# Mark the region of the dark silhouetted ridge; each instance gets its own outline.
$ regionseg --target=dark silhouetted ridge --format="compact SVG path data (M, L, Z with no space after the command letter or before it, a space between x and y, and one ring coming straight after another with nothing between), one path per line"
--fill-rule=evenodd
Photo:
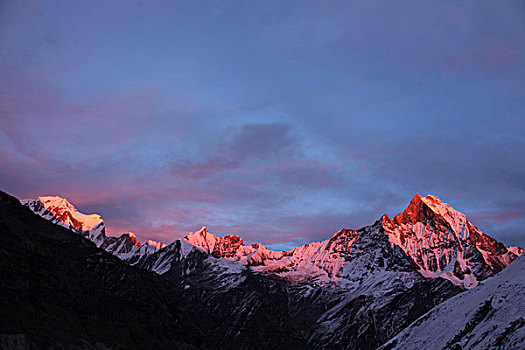
M129 266L76 233L47 221L33 213L16 199L0 191L0 343L3 348L68 349L200 349L204 348L202 333L195 325L192 317L177 289L154 273Z

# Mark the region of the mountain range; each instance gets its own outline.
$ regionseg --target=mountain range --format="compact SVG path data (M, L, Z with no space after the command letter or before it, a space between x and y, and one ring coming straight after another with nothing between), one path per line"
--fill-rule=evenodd
M514 293L512 299L491 299L491 308L481 320L490 319L490 310L500 310L497 318L500 322L507 317L506 330L486 328L481 335L475 332L482 329L469 318L439 311L445 305L458 305L474 312L482 295L490 295L501 283L489 282L505 276L510 282L522 286L514 277L523 271L522 257L513 263L524 251L518 247L508 248L473 225L466 216L434 196L421 196L417 194L402 213L392 218L385 214L371 225L358 229L343 229L324 241L314 242L286 251L276 251L259 244L246 245L241 237L234 235L220 237L209 232L205 227L167 245L155 241L138 242L134 234L126 233L118 237L106 235L104 222L100 216L80 214L66 199L58 197L41 197L20 202L32 211L15 208L28 216L41 217L54 226L91 242L94 249L122 262L130 271L153 273L168 288L174 289L174 295L180 296L181 307L188 309L188 327L195 330L195 339L184 339L184 344L198 348L237 349L346 349L405 348L418 338L423 344L438 344L421 336L434 327L429 320L457 323L449 332L455 333L440 347L487 348L490 344L501 347L525 345L523 333L523 308L513 307L523 293ZM102 344L110 348L118 348L116 341L108 342L93 336L85 339L85 344ZM11 196L3 195L4 207L17 206ZM21 332L27 341L40 342L31 332ZM503 290L500 294L511 296L511 287ZM475 337L484 338L479 341L466 341ZM514 313L504 312L505 308L514 309ZM32 239L31 234L26 234L25 239Z

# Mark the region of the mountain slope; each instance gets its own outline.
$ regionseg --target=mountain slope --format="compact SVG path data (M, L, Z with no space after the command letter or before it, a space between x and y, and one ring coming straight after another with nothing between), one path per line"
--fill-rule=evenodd
M216 340L217 346L224 349L263 349L267 348L312 349L375 349L439 303L460 292L460 288L473 288L481 281L495 274L515 259L519 249L510 250L472 225L465 216L433 196L423 197L416 195L406 210L392 219L385 215L374 224L357 230L343 229L327 240L315 242L286 251L273 251L261 244L245 245L242 238L234 235L219 237L210 233L205 227L159 250L138 245L133 234L125 234L119 237L105 237L100 246L130 264L155 272L178 287L185 300L200 315L199 324L204 326L207 338Z
M3 347L15 347L64 349L97 348L129 349L160 348L199 349L204 347L202 333L195 325L193 318L178 290L154 273L131 267L115 257L98 248L91 242L65 228L53 224L35 215L15 198L0 191L0 296L0 342Z
M136 266L155 271L178 286L186 300L200 317L198 323L204 326L207 338L214 339L216 348L221 349L307 349L306 342L295 322L289 315L287 310L288 300L283 284L270 280L239 263L215 257L183 240L177 240L168 246L149 256Z
M391 219L387 214L380 219L382 230L387 236L391 246L400 248L415 264L420 273L429 278L443 277L463 288L474 288L480 281L500 271L517 257L523 250L519 247L509 248L482 232L467 220L466 216L434 196L423 197L417 194L404 212ZM328 240L310 243L289 251L271 251L261 244L245 245L241 237L233 235L218 237L209 233L205 227L199 231L186 235L185 240L215 256L241 262L262 273L269 273L293 280L307 280L317 283L346 283L354 278L351 274L360 275L359 271L351 272L356 266L349 266L346 258L351 251L358 235L356 230L344 229Z
M205 228L171 244L148 257L139 266L156 272L179 285L184 296L209 322L209 337L222 336L221 347L229 349L248 348L246 339L252 340L258 336L257 344L265 341L265 348L351 349L373 349L386 341L418 317L442 301L459 292L450 282L442 279L429 280L417 272L417 267L402 249L391 244L379 220L373 225L357 230L343 230L325 242L304 246L289 254L280 254L285 260L267 258L253 265L253 254L261 249L260 245L249 246L255 250L251 255L234 256L242 247L242 241L233 236L218 237L209 233ZM281 263L290 269L276 271L271 265L274 260ZM213 256L222 254L229 255L230 259ZM262 336L268 329L272 330L269 335ZM249 266L240 263L245 258ZM238 257L240 261L230 261Z
M142 259L167 245L163 243L150 240L144 243L139 242L134 233L126 233L118 237L114 236L106 236L104 220L97 214L91 214L89 215L81 213L66 199L56 196L21 200L21 203L29 208L38 215L56 224L67 228L85 237L103 249L118 257L131 265L137 264Z
M306 283L297 284L289 289L290 303L290 311L294 318L305 320L305 326L308 330L308 344L311 349L374 349L401 330L418 317L434 306L459 292L458 288L448 281L441 279L427 279L417 272L416 267L411 260L399 247L391 245L380 221L358 230L343 230L329 240L329 245L326 249L344 262L339 274L330 284L323 283L319 285ZM346 250L346 242L352 241L351 249Z
M448 279L454 283L465 288L471 288L475 286L482 280L500 271L518 256L502 244L484 233L468 221L466 216L434 196L421 197L418 193L413 199L406 210L392 219L385 215L384 226L392 242L402 248L413 260L418 266L422 274L428 277L440 277Z
M35 213L56 224L70 229L82 235L92 241L99 247L103 242L105 234L105 226L101 217L97 214L88 215L78 212L74 206L65 199L57 196L46 196L35 199L30 199L22 200L21 203L29 207Z
M380 349L491 349L495 348L504 349L525 349L525 257L521 257L497 275L484 281L477 287L454 297L439 305L413 323Z

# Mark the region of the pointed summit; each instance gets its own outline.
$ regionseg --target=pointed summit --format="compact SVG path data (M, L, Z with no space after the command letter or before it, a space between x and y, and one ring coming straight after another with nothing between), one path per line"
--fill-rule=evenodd
M414 197L407 208L400 214L394 217L394 221L398 224L412 224L421 223L426 224L430 222L437 228L444 231L448 226L458 239L465 239L468 234L467 225L467 217L462 213L456 210L436 196L430 195L423 197L418 192Z
M423 200L423 198L418 192L413 198L406 209L400 214L393 218L396 220L405 223L409 222L414 223L421 221L430 214L429 209L430 209Z
M130 236L131 240L136 247L140 247L141 246L141 242L139 242L135 234L131 232L128 232L123 234L124 235Z
M21 203L43 218L56 224L67 228L88 239L93 242L99 247L115 255L133 265L141 258L165 246L165 244L153 241L149 241L144 244L138 241L136 235L130 231L119 236L106 236L104 222L99 214L84 214L78 211L67 199L57 196L46 196L33 199L22 200Z
M104 242L105 236L105 225L100 215L96 214L84 214L79 212L67 199L57 196L45 196L32 199L21 200L21 203L29 208L34 212L44 218L54 223L72 230L94 242L98 247Z
M57 196L50 196L46 197L41 197L37 198L44 204L45 209L52 213L63 223L81 231L88 231L104 223L100 215L96 214L84 214L79 212L67 199Z
M232 257L240 247L244 247L244 243L241 237L234 235L228 235L223 237L219 237L213 234L208 232L207 228L203 227L202 229L194 233L190 233L184 237L187 242L217 257Z
M185 240L193 245L202 249L210 253L212 252L218 237L208 232L206 226L203 226L202 228L194 233L191 232L184 237Z
M515 256L506 249L502 244L491 237L483 233L468 221L466 215L456 210L436 196L428 195L424 198L417 193L406 209L391 220L383 219L383 226L393 244L400 246L414 261L419 266L421 273L428 277L441 277L446 278L458 285L468 288L476 286L478 282L498 272L510 263Z
M148 240L143 244L146 244L155 247L156 250L161 249L165 247L166 245L164 243L152 240Z

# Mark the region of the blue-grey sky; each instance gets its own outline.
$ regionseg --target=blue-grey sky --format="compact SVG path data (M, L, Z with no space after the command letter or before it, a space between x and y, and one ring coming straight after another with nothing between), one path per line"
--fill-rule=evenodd
M157 239L167 243L205 225L215 234L238 233L248 242L262 242L276 248L287 248L314 240L325 239L342 227L355 228L372 223L385 212L392 216L403 210L416 193L434 194L466 214L474 224L508 245L525 245L525 7L524 1L345 1L339 2L273 1L6 1L0 3L0 180L2 189L21 198L48 195L63 195L84 212L100 212L112 234L131 230L143 239Z

